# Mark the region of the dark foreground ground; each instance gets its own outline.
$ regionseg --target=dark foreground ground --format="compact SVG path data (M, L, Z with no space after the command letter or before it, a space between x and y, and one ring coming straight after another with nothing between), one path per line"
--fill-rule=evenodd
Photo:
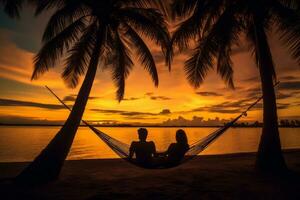
M300 199L300 151L291 151L284 154L288 165L291 171L291 176L285 177L264 176L254 172L253 166L255 155L251 154L247 154L216 156L200 156L194 160L174 169L162 170L145 170L134 167L121 160L93 160L67 161L63 169L59 180L40 187L30 188L18 188L11 185L9 180L3 178L16 176L27 163L0 163L0 199L41 199L45 200L50 199L56 200L63 199L77 200L76 199L102 200L109 199L149 199L153 200L160 199L249 199Z

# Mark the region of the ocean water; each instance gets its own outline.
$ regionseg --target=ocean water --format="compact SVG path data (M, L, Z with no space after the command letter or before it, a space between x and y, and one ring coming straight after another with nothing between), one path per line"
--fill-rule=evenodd
M14 162L29 161L33 160L38 153L45 147L58 131L60 127L44 127L0 126L0 162ZM210 154L224 154L246 152L253 152L257 151L261 130L260 128L231 128L204 151L201 154L205 155ZM91 131L86 127L80 127L77 133L72 147L67 159L71 160L86 159L118 158L118 156L109 148ZM162 151L166 150L169 144L175 141L175 133L178 128L148 128L148 140L154 141L158 151ZM287 149L300 148L300 128L281 128L280 133L282 148ZM112 128L106 127L99 129L123 142L130 144L132 140L137 140L137 128ZM183 128L186 131L188 138L190 144L204 137L216 129L217 128Z

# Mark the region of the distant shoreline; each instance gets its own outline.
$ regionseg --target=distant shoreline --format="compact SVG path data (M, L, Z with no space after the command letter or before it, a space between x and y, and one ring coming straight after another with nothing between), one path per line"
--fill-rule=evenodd
M135 128L139 127L160 128L178 128L182 127L191 128L219 128L223 126L220 126L179 126L169 126L151 125L92 125L95 127L100 127L119 128ZM0 124L0 128L2 126L26 126L30 127L34 126L39 127L60 127L63 125L57 124ZM262 128L262 126L246 126L245 126L236 125L231 127L235 128ZM300 128L300 126L277 126L280 128ZM85 125L80 125L80 127L88 127Z

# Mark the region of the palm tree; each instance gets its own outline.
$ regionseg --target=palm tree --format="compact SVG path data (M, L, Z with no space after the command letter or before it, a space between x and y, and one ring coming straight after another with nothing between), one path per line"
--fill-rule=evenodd
M276 77L275 68L268 40L268 33L275 28L281 39L290 49L291 54L300 62L300 30L299 26L300 22L299 11L300 4L298 0L194 0L174 0L172 5L175 17L185 19L178 25L171 42L181 50L188 48L192 44L196 46L191 56L185 63L185 72L190 84L197 89L203 81L208 71L214 67L216 62L216 70L229 86L233 88L233 73L231 56L232 54L232 48L242 42L249 44L249 49L253 54L260 73L263 98L263 128L256 161L256 168L262 172L270 171L273 172L281 172L286 170L286 165L281 152L281 147L278 128L278 123L275 92L273 86Z
M155 9L149 7L149 4L144 0L110 0L102 1L96 0L39 0L36 13L38 14L48 9L56 9L48 23L43 36L43 46L36 56L34 61L35 65L32 79L34 80L54 66L60 57L65 57L65 66L62 77L70 88L76 87L79 81L80 76L86 74L72 110L67 120L60 130L48 145L35 159L15 180L19 183L43 183L57 178L59 174L64 161L69 151L84 112L93 83L96 74L97 68L109 68L112 72L112 77L117 88L116 95L119 102L123 99L125 88L125 81L133 66L131 55L133 49L143 66L150 74L155 85L158 86L159 81L155 61L148 47L142 38L147 38L155 42L161 47L162 51L166 57L166 63L169 64L171 58L170 41L170 37L162 14Z
M26 0L0 0L0 5L2 5L6 14L10 17L13 18L19 18L20 16L20 11L25 1Z

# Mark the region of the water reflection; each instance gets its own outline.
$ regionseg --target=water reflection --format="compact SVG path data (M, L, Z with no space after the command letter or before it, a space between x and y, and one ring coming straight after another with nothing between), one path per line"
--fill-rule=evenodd
M44 148L59 129L59 127L0 127L0 162L25 161L30 161ZM200 154L222 154L242 152L253 152L257 150L261 130L258 128L231 128L214 143ZM103 143L95 134L85 127L81 127L76 136L70 153L67 159L84 159L107 158L117 158L114 152ZM158 151L165 151L169 144L175 141L175 133L178 128L148 128L148 139L155 142ZM282 145L283 148L300 148L300 138L299 129L293 128L283 128L285 129L280 129ZM136 128L102 128L101 130L123 142L130 144L132 140L137 140ZM190 144L204 137L216 129L214 128L182 128L186 131L188 138Z

